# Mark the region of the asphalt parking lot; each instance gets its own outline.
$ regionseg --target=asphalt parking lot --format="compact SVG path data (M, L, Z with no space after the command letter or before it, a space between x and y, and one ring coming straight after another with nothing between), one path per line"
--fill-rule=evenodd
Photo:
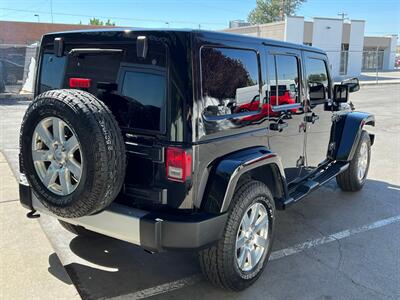
M153 299L348 299L400 299L400 85L383 85L379 86L366 86L350 97L357 110L374 113L376 117L376 127L370 130L377 135L372 150L372 159L368 181L363 190L357 193L346 193L341 191L333 180L301 202L278 214L276 236L271 260L261 278L249 289L240 293L232 293L214 288L201 277L195 253L185 252L150 254L133 245L106 237L84 238L75 236L62 229L54 219L42 216L39 221L53 247L82 298L87 299L137 299L149 297ZM17 176L18 135L19 127L27 102L21 101L3 100L0 104L0 149L5 155L13 170ZM49 271L53 260L49 259Z

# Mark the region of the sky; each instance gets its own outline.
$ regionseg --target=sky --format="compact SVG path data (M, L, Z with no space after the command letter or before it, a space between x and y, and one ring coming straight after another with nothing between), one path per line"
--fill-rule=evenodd
M187 28L198 28L215 30L228 27L229 20L246 19L251 9L255 7L256 0L125 0L0 0L0 20L42 22L52 22L50 11L52 2L53 22L58 23L87 24L92 16L105 20L110 19L118 26ZM346 12L349 19L361 19L366 21L365 35L377 35L400 34L400 1L392 0L308 0L298 10L296 15L305 16L307 20L316 17L328 17L339 18L338 12Z

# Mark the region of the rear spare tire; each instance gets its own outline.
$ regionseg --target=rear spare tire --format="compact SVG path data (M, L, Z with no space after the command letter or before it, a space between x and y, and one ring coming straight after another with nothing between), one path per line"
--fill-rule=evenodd
M119 192L123 183L126 163L124 141L117 123L111 112L104 103L89 93L78 90L54 90L39 94L26 111L22 124L20 139L21 164L27 178L34 192L43 205L51 212L61 217L72 218L93 214L107 207L115 198Z

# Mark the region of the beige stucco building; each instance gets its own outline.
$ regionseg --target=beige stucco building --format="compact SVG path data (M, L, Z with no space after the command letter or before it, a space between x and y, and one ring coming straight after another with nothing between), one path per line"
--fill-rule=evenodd
M362 70L389 70L394 69L396 52L397 39L396 35L376 37L365 36L365 20L346 20L331 18L324 18L316 17L309 21L303 17L295 16L287 16L284 21L265 24L246 26L237 26L223 30L227 32L280 40L314 46L322 49L326 51L330 60L334 77L345 76L358 76Z

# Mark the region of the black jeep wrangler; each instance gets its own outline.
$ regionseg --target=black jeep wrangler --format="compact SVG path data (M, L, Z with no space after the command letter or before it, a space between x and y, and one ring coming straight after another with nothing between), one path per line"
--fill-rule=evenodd
M66 229L78 234L96 232L135 244L151 252L179 249L199 250L200 265L205 275L213 284L232 290L241 290L252 284L260 275L268 260L274 236L277 209L285 209L334 177L344 191L359 191L366 181L374 135L366 133L364 125L374 125L374 115L354 111L354 107L347 103L349 93L359 89L358 79L354 79L334 85L327 56L322 50L283 42L222 33L191 30L102 30L53 33L43 36L38 62L35 98L24 116L20 138L21 203L26 208L56 217Z

